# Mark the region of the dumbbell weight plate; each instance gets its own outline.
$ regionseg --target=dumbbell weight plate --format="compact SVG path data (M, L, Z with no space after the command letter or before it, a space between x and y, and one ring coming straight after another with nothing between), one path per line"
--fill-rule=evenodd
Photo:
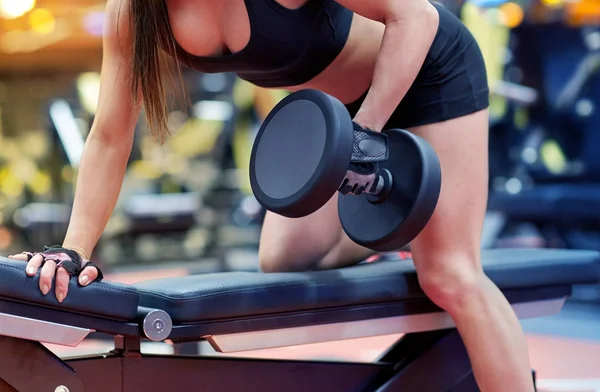
M380 168L389 170L393 178L393 184L390 194L384 201L377 203L369 201L370 197L347 195L338 197L338 211L342 226L349 237L356 243L376 251L385 252L397 250L411 242L424 228L433 214L438 201L441 185L441 169L437 155L430 144L423 139L406 131L393 129L384 132L388 135L389 149L389 159L379 164Z
M287 217L294 218L305 216L317 211L334 195L343 180L348 168L352 151L353 137L351 117L343 104L337 99L319 91L307 89L290 94L276 105L266 118L259 130L251 152L250 169L250 180L253 192L260 204L268 210Z

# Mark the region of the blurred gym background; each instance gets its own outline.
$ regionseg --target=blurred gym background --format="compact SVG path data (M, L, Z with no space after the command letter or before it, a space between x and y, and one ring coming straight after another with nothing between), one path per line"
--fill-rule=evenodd
M283 96L283 92L259 90L229 74L209 75L186 71L185 77L192 104L186 111L173 110L168 119L173 136L162 147L151 138L141 115L134 149L118 206L93 257L108 269L169 263L202 261L198 268L210 270L235 268L235 252L254 256L262 213L251 195L246 173L253 135L262 117ZM77 169L84 142L93 120L98 97L104 3L96 0L1 0L0 5L0 142L0 250L3 254L22 249L37 249L46 244L60 243L68 222ZM255 268L256 262L247 257L242 268Z
M556 247L600 250L600 107L600 5L600 0L447 0L440 2L461 17L479 41L487 63L491 90L490 161L490 203L482 247ZM248 178L248 163L253 137L263 117L286 93L256 88L230 74L208 75L186 71L185 78L192 105L184 110L174 109L168 117L172 136L162 147L152 139L141 116L134 147L118 205L93 256L115 280L131 281L146 277L234 270L256 270L259 233L264 212L251 195ZM62 242L68 221L77 169L83 145L93 120L98 96L104 2L100 0L0 0L0 255ZM581 323L558 325L569 335L600 341L600 288L580 287L569 302L586 310L569 314ZM598 361L594 377L600 378Z

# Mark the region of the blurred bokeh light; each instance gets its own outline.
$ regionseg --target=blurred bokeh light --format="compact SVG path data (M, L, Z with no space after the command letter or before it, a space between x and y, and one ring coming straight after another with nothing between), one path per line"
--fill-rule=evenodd
M8 19L12 19L17 18L22 16L33 9L36 4L36 0L0 0L0 15Z

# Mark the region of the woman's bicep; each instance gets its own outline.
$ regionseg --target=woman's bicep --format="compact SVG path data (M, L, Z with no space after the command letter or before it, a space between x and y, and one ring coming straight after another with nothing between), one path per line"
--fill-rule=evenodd
M366 18L374 20L382 23L386 23L405 18L410 18L421 11L429 9L431 6L429 0L379 0L375 1L355 0L334 0L346 8Z
M92 131L95 136L99 136L108 141L117 140L123 141L123 137L132 137L133 132L139 115L141 104L141 96L134 97L132 93L131 52L131 35L129 29L127 6L128 0L108 0L105 15L105 28L103 42L103 55L98 106Z

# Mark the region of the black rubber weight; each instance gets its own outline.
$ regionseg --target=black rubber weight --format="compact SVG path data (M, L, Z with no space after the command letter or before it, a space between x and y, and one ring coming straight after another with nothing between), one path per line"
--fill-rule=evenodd
M261 205L268 210L287 217L295 218L308 215L318 210L334 195L343 180L349 165L352 151L353 135L351 118L347 110L339 100L319 91L309 89L292 93L277 104L267 117L260 128L252 149L250 165L250 180L253 193Z
M338 211L342 226L347 235L356 243L376 251L384 252L397 250L411 242L424 228L431 217L438 202L441 185L441 168L437 155L430 144L423 139L404 130L388 130L389 157L386 162L380 163L380 167L390 170L393 177L393 186L390 194L385 201L378 203L371 203L367 197L347 195L338 197Z

